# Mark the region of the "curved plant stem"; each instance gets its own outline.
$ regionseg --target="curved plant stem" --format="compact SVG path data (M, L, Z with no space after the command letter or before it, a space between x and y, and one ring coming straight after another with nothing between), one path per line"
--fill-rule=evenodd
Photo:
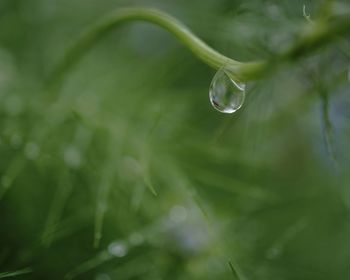
M213 68L218 69L224 66L229 66L233 73L238 73L241 66L243 65L258 69L264 64L257 62L247 63L243 63L225 56L210 47L190 31L189 29L176 19L165 13L154 9L144 8L125 8L116 11L108 15L89 29L79 37L75 44L68 49L64 56L51 75L49 79L49 84L54 84L60 81L64 75L79 59L85 52L88 49L102 37L116 26L128 21L146 21L162 27L171 33L189 49L194 55Z
M321 22L313 25L311 29L304 33L296 43L289 48L286 52L279 54L267 61L247 62L243 63L225 56L210 47L190 31L189 29L176 19L163 12L154 9L142 8L125 8L111 13L101 20L80 36L76 43L68 50L62 60L53 72L49 80L50 85L58 83L61 81L64 75L96 41L115 27L127 21L146 21L162 27L171 33L189 49L194 55L213 68L218 69L224 66L229 67L232 75L243 81L256 79L264 75L278 63L293 60L299 58L332 41L335 36L348 32L350 29L350 16L346 16L339 18L327 25Z

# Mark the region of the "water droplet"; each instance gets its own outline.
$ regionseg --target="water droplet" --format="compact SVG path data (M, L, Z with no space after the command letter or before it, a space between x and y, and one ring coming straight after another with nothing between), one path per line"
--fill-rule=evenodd
M211 83L209 91L209 95L210 101L213 107L217 110L223 113L233 113L240 109L243 104L245 97L245 84L239 82L234 80L232 76L227 69L223 67L217 71Z
M112 242L108 247L108 252L112 255L118 257L123 257L127 254L128 250L128 248L125 242L119 241L115 241L117 242Z

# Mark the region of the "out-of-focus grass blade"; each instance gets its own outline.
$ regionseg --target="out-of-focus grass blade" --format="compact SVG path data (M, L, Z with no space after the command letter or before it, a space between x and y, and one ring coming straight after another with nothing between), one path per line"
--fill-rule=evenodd
M0 279L5 278L14 277L19 276L25 274L31 273L34 271L30 268L26 268L19 270L15 271L3 272L0 273Z

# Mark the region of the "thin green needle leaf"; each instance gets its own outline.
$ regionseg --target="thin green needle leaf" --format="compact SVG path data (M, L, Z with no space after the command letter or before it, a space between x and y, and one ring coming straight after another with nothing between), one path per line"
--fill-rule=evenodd
M228 263L231 271L233 275L235 280L240 280L240 279L237 272L236 271L231 261L228 262Z
M1 279L4 278L14 277L19 276L25 274L31 273L34 271L30 268L26 268L19 270L15 271L3 272L0 273L0 277Z
M71 271L65 275L65 279L69 280L74 278L86 272L95 268L105 262L113 258L113 256L106 251L102 251L93 258L81 264Z

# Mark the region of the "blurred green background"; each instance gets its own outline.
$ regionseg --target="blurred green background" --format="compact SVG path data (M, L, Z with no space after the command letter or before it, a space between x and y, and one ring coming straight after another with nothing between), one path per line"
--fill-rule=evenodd
M97 43L68 74L58 94L43 90L46 78L66 50L83 30L109 11L122 7L139 5L158 8L180 19L207 43L230 57L243 61L266 58L290 45L307 22L303 14L303 4L312 18L323 1L203 0L190 1L80 0L0 0L0 278L13 276L19 279L148 279L236 279L245 280L278 279L309 280L350 279L350 148L350 84L349 80L350 38L341 38L335 43L296 63L292 63L262 80L248 84L246 101L241 110L233 115L221 114L212 108L208 100L208 88L215 71L199 61L170 35L158 27L145 23L130 23L114 30ZM350 8L346 0L334 3L334 13Z

